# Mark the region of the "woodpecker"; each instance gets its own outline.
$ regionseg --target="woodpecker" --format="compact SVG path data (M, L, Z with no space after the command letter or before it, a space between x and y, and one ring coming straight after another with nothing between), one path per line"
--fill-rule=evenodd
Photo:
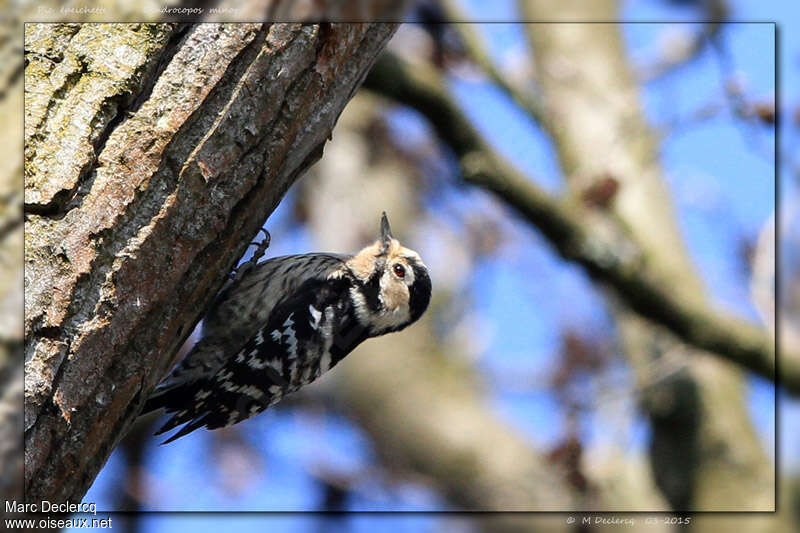
M182 428L162 444L168 443L201 427L214 429L232 425L258 414L287 395L312 382L335 365L366 339L402 330L420 318L430 303L432 285L427 268L417 252L403 246L392 235L388 219L383 212L378 240L353 255L314 253L277 257L253 265L237 274L219 294L204 319L201 338L190 352L156 388L145 404L143 414L162 408L173 415L156 434L161 434L183 424Z

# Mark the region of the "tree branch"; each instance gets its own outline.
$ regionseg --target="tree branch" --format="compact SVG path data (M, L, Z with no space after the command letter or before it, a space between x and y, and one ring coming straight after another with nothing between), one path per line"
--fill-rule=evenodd
M540 101L536 96L522 90L507 79L500 71L491 59L477 30L471 22L454 22L453 25L458 32L471 58L497 86L505 92L520 108L524 110L533 121L545 128L549 128L550 124ZM449 20L458 21L466 20L464 16L458 8L454 0L442 0Z
M412 70L400 58L384 53L366 80L365 87L415 109L427 118L439 136L458 156L463 179L494 193L540 230L564 258L582 265L592 277L610 286L637 313L667 328L689 344L714 353L771 380L775 381L775 355L773 338L762 329L744 321L723 315L702 303L682 298L661 280L652 279L644 272L642 257L636 253L622 255L619 242L606 242L586 224L578 210L553 198L505 161L484 141L452 99L435 71L416 65ZM786 356L781 369L781 381L788 390L800 395L800 357Z
M174 357L253 235L299 175L321 156L322 148L341 111L396 28L396 24L257 24L27 25L26 30L26 174L25 427L26 496L31 501L79 501L155 385L172 364Z

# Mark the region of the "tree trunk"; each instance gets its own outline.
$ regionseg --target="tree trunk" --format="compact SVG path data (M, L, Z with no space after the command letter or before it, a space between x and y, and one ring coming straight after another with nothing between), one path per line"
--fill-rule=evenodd
M679 233L658 164L657 144L644 116L636 84L627 59L619 24L535 24L527 27L535 58L537 77L559 157L572 194L577 197L598 182L610 176L618 182L618 191L610 208L611 215L596 209L593 222L611 227L619 223L643 251L650 273L688 301L707 298L705 289L693 267ZM650 417L653 432L651 458L656 481L676 510L718 511L731 510L769 511L774 509L774 470L763 449L747 413L746 388L741 371L727 362L676 343L670 335L660 334L649 324L621 309L617 314L630 363L645 391L643 404ZM552 13L557 12L562 20L618 20L616 0L590 2L537 0L522 3L528 20L553 20ZM685 370L670 380L647 374L668 356L677 358Z
M27 501L79 501L139 411L148 394L174 362L175 355L255 233L299 175L321 156L322 149L341 111L396 28L395 24L159 24L27 25L25 36L25 413L25 480Z

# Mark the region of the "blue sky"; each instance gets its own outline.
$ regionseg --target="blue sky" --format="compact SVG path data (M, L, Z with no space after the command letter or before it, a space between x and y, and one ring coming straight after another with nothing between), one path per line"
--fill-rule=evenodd
M725 114L666 138L662 146L662 162L690 251L716 306L755 321L744 270L739 266L739 238L755 236L774 208L773 161L754 148L753 137L770 148L775 141L769 127L741 128ZM166 447L151 447L149 469L158 476L163 491L157 509L274 510L315 509L319 496L306 470L310 458L321 452L338 469L355 471L373 459L368 439L349 423L334 416L321 430L294 409L275 410L245 422L247 437L264 456L265 474L242 494L233 498L222 491L214 469L208 467L208 433L199 431ZM500 250L495 259L481 262L471 278L469 289L477 311L494 322L494 332L480 361L490 377L523 372L542 376L551 370L563 325L598 330L611 327L604 303L579 269L561 262L534 231L519 230L515 242ZM477 126L514 162L552 192L563 186L551 146L541 132L497 91L481 83L452 79L450 85ZM677 73L645 86L643 96L649 118L658 127L718 97L722 87L717 57L708 49L699 59ZM495 386L491 401L498 414L521 430L537 445L552 445L564 431L556 400L546 391L523 391ZM773 24L741 24L725 32L735 67L747 81L747 95L769 97L773 92ZM416 485L393 487L367 483L358 487L351 506L361 510L442 509L446 505L432 492ZM788 22L781 30L783 56L781 79L785 107L797 104L799 34L788 30ZM773 387L762 380L752 379L750 406L759 432L768 444L774 437ZM657 36L688 26L649 24L625 26L625 36L633 56L642 60L652 54ZM624 18L643 20L690 18L692 12L649 0L625 2ZM774 13L759 12L763 4L753 1L733 1L736 19L800 20L800 6L789 3L768 6ZM499 24L484 27L493 55L500 59L524 45L520 26ZM146 531L168 532L189 527L200 532L218 528L208 516L169 518L154 514L146 518ZM113 509L108 493L115 486L119 460L117 451L83 500L97 502L101 509ZM483 12L490 3L471 0L467 10L477 18L514 19L513 1L491 2L492 13ZM303 231L293 231L274 241L270 255L310 250L311 243ZM800 433L800 407L787 401L782 420L782 442L789 447L791 435ZM309 524L318 527L317 517L272 516L270 525L283 531L308 531ZM405 516L391 523L402 531L434 530L435 516ZM647 427L639 419L623 437L630 453L640 453L647 440ZM385 517L368 515L346 519L351 531L371 531L385 523ZM581 425L582 434L591 444L608 438L599 421L588 417ZM421 126L413 114L401 113L391 123L402 131L419 131ZM229 525L245 531L264 529L257 516L245 514ZM286 201L266 225L274 233L288 218ZM470 202L470 193L446 190L437 202ZM512 318L518 313L538 319L523 323ZM538 272L543 283L530 282L530 271ZM786 456L783 464L797 465Z

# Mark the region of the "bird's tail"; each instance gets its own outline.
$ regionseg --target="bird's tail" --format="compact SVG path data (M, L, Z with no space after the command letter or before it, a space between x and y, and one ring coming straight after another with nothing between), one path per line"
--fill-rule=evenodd
M182 387L179 385L175 385L171 387L160 387L156 388L146 402L140 414L144 415L162 408L170 409L171 407L175 406L183 395Z

